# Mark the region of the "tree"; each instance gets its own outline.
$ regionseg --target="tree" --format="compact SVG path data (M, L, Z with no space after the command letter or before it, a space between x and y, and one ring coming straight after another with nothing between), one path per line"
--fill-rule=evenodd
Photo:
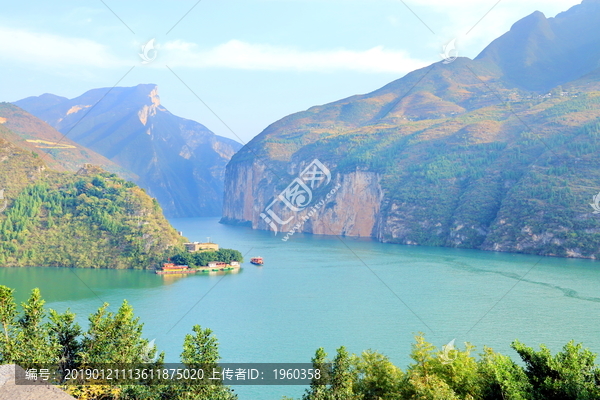
M388 357L375 351L368 350L363 352L360 356L355 358L355 362L357 374L357 380L354 387L354 392L360 394L362 400L393 400L400 399L399 391L404 375L400 369L392 364Z
M84 334L75 320L75 314L67 310L63 315L51 309L47 316L39 289L34 289L28 301L22 304L22 313L18 313L14 298L14 290L0 284L0 363L18 363L25 367L29 364L58 363L59 367L79 369L100 364L124 364L127 369L145 361L144 356L152 358L156 355L156 346L150 346L147 340L141 337L143 324L134 316L132 307L125 301L116 313L109 312L106 303L89 317L89 328ZM130 385L113 383L86 385L67 385L62 388L80 400L160 400L164 399L183 400L234 400L238 397L219 380L217 384L207 385L198 382L188 383L179 386L171 384L147 385L140 384ZM211 365L218 369L219 356L217 339L210 330L194 325L193 334L186 335L181 360L191 366L206 368ZM157 362L143 365L150 369L163 368L164 353L160 353Z
M345 347L343 346L337 350L335 358L331 364L326 361L327 354L323 348L319 348L316 352L315 356L312 360L313 368L321 370L321 378L312 380L310 388L308 388L302 398L304 400L352 400L361 398L354 393L354 386L357 375L352 360Z
M199 368L204 370L206 378L212 376L212 372L216 370L220 372L218 364L220 358L218 350L218 342L211 329L203 329L199 324L192 327L193 334L187 334L184 339L183 348L181 355L181 361L189 368ZM184 383L184 390L178 394L180 399L193 399L202 400L206 399L217 400L232 400L237 398L231 389L223 385L221 380L211 381L207 380L203 383L193 381Z
M172 262L177 265L189 265L190 267L194 265L194 259L192 254L186 251L175 255L170 258L171 262Z
M243 261L243 257L241 253L239 251L231 249L220 249L216 252L217 254L217 261L225 262L226 263L230 263L233 261L241 262Z
M75 321L76 315L68 310L61 314L51 309L49 317L48 329L51 340L59 345L58 357L58 365L60 370L76 368L77 364L77 354L81 349L81 345L78 340L82 332L81 328Z
M192 368L200 368L204 365L214 366L216 367L220 358L218 351L218 342L212 331L209 329L202 329L200 325L194 325L192 331L193 329L194 334L187 334L184 339L183 350L181 354L181 361L189 367Z
M484 351L478 364L478 375L480 390L480 396L482 400L494 400L498 399L507 400L530 400L532 395L531 392L531 385L528 381L523 369L508 357L494 352L491 348L484 347Z
M184 251L178 253L170 257L171 262L180 265L186 265L193 267L207 266L209 262L216 261L230 264L232 261L243 262L243 256L239 251L231 249L221 249L217 251L202 251L191 253Z
M327 354L323 348L318 348L312 360L313 369L321 371L321 379L313 378L311 381L310 388L306 390L301 400L325 400L329 399L327 386L324 384L328 382L329 376L331 372L327 362Z
M435 358L431 363L436 376L441 378L458 397L462 399L471 399L478 398L480 389L477 377L478 364L476 360L471 354L475 347L470 344L465 342L465 351L458 348L451 350L439 352Z
M520 356L526 365L525 372L534 392L533 399L590 400L600 398L600 371L595 365L596 355L581 345L571 341L564 346L562 351L553 356L547 346L541 345L539 352L517 341L514 341L511 346Z
M222 261L218 259L218 255L217 253L212 251L207 251L209 252L197 252L193 254L193 260L194 266L207 266L209 262L214 261Z
M39 289L33 289L28 301L22 304L23 314L19 317L13 295L15 290L0 285L0 323L2 327L2 334L0 334L0 363L18 363L24 365L28 363L48 363L55 362L59 345L49 337L48 329L44 321L45 314L44 305Z
M412 349L410 357L416 362L409 367L404 381L401 387L401 393L406 398L424 400L453 400L458 399L457 395L448 384L441 377L436 374L440 361L436 354L437 351L434 345L425 341L424 334L421 333L415 336L416 343L412 344Z
M147 347L150 341L142 338L142 331L143 325L139 321L139 317L135 318L132 307L125 300L116 314L106 311L109 305L105 303L97 312L89 317L90 325L81 343L81 349L78 356L82 364L95 363L119 363L134 364L144 362L143 356L148 355ZM149 356L153 358L155 350L153 348Z
M349 400L357 398L354 393L353 388L356 375L352 365L351 359L345 347L343 346L337 350L336 356L333 362L330 381L330 398L333 400Z
M21 346L20 357L20 361L27 363L48 363L55 362L57 353L59 349L59 344L51 339L47 325L43 323L46 313L44 309L45 302L41 297L40 289L34 288L27 302L22 303L23 315L19 320L19 326L20 330L17 337Z
M17 330L16 322L17 314L16 306L13 295L14 295L14 290L0 284L0 323L2 326L2 333L0 336L0 364L14 363L19 357L19 350L16 342Z

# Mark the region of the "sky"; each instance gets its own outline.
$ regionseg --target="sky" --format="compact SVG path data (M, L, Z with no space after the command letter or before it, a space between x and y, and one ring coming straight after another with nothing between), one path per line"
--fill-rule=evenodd
M157 83L162 105L176 115L200 122L217 134L245 144L272 123L290 114L357 94L368 93L417 69L441 60L445 45L454 40L458 55L474 58L493 40L510 29L512 24L537 10L551 17L577 4L580 0L235 0L136 0L63 0L56 2L33 0L22 2L0 0L0 101L12 101L48 93L74 98L93 88L136 85L143 83Z

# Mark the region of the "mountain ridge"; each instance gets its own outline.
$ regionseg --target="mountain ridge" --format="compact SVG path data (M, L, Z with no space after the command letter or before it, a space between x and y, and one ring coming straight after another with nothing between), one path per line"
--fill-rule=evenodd
M593 155L600 150L600 95L597 68L588 65L579 72L567 68L560 77L553 73L572 62L559 57L543 57L547 38L556 49L553 54L564 55L579 45L564 40L554 18L549 20L541 13L534 13L514 25L509 32L493 42L474 60L459 58L449 65L439 62L413 72L371 93L354 96L293 114L273 123L233 157L227 166L223 223L250 225L255 229L275 230L287 240L296 232L349 236L369 236L385 242L415 245L444 246L567 257L600 258L600 221L594 218L590 200L600 189L600 164ZM328 169L328 185L301 186L297 178L316 159ZM587 21L600 17L595 2L573 7L555 18L562 24L575 24L582 13ZM334 198L318 209L300 206L297 199L324 199L330 188L336 188ZM527 77L550 62L555 67L545 76L527 83ZM491 55L510 56L514 50L519 56L498 64L492 62ZM505 44L515 38L516 33L520 48L516 50ZM600 52L600 34L590 39ZM555 81L563 85L548 89L547 85ZM531 85L541 85L538 92L532 91ZM528 61L534 68L522 67ZM514 83L523 79L526 85Z
M29 107L31 112L76 142L95 151L136 175L135 182L147 190L150 195L157 198L167 215L175 217L221 216L222 192L225 164L242 145L233 140L216 135L200 123L175 116L161 105L157 86L153 84L141 84L133 87L100 88L91 90L73 99L46 96L46 100L32 97L15 102L25 108Z
M576 5L552 18L546 18L544 14L537 11L515 23L508 32L491 42L474 60L498 66L500 72L510 85L526 90L541 92L577 79L592 71L600 66L600 35L595 28L597 17L600 13L600 3L596 0L589 0Z
M85 164L94 164L102 167L107 171L116 173L127 179L134 179L135 175L107 159L103 156L74 142L44 122L17 106L10 103L0 103L0 123L9 129L3 133L12 142L35 153L44 158L49 167L61 171L68 171L75 172Z

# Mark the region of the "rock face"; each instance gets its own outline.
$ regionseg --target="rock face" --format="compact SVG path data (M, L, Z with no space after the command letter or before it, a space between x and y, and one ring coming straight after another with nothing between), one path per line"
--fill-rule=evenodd
M260 209L263 204L266 205L266 199L264 198L269 189L265 186L273 186L273 183L269 181L265 174L265 168L263 164L258 162L251 162L249 163L228 165L226 170L225 191L226 196L223 209L224 221L236 224L250 224L254 229L258 229Z
M451 64L438 63L411 73L371 93L351 97L296 113L272 124L233 157L226 169L223 223L245 224L255 229L276 231L285 241L295 232L332 235L369 236L384 242L417 245L457 247L569 257L600 258L600 219L592 212L600 210L600 196L589 204L600 189L600 141L600 73L591 63L580 63L581 69L572 68L570 56L577 60L600 53L600 37L596 31L587 36L582 35L600 16L600 1L588 0L551 20L537 12L516 24L511 31L490 45L477 59L458 58ZM329 178L312 187L303 172L316 159L328 169ZM582 36L571 41L566 26L572 26ZM543 49L551 47L554 57L544 58ZM548 85L563 84L548 93Z
M321 211L314 217L314 221L311 225L307 225L305 232L328 235L337 234L348 236L369 237L375 235L383 193L379 182L380 178L376 173L364 171L358 171L345 174L337 174L331 189L337 188L335 193L327 193L332 195L331 200L325 199L325 204Z
M25 380L25 372L20 366L13 364L6 365L0 365L0 400L73 400L74 398L55 386L46 384L41 380Z
M294 210L279 198L285 178L276 176L261 163L253 163L249 165L232 164L227 171L226 197L223 222L233 224L249 225L254 229L272 230L284 233L291 231L326 235L337 234L352 236L369 237L375 234L382 196L382 191L378 174L365 171L357 171L346 174L335 174L314 187L300 187L303 196L311 198L299 211ZM306 168L307 163L302 163L292 168L287 176L289 183L293 185L297 173ZM267 207L276 218L268 218L275 224L271 226L265 216L269 217ZM277 222L277 217L281 221L288 221L284 224Z
M226 164L241 145L235 141L216 135L200 123L175 116L161 104L156 85L148 84L127 88L115 88L93 89L74 99L68 99L48 94L21 100L15 103L52 126L72 140L102 155L133 174L135 182L158 200L167 216L176 217L221 216L224 173Z

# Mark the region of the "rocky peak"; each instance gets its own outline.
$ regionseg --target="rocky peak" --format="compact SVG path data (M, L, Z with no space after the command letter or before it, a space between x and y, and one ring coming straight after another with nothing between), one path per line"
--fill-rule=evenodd
M160 105L160 98L158 94L158 88L155 84L154 87L147 96L150 98L150 105L143 105L141 109L139 110L138 115L141 123L145 126L147 125L148 117L151 116L156 116L157 110ZM151 133L149 128L148 133L149 134Z
M600 18L600 0L587 0L552 18L546 18L543 13L537 11L515 23L510 30L487 46L475 60L499 69L508 84L525 90L543 92L581 77L597 68L600 57L600 33L597 28L597 22Z

